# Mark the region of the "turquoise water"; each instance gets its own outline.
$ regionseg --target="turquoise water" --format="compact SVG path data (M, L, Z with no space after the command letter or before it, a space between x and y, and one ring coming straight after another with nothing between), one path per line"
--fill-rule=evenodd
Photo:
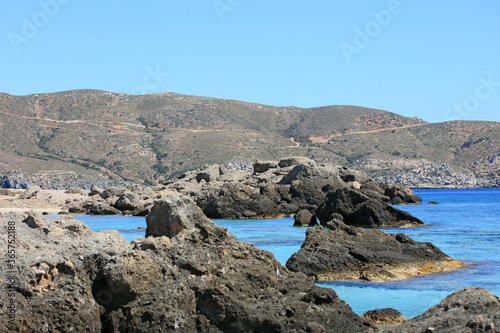
M145 217L126 216L118 215L108 215L104 216L100 215L73 215L73 217L87 224L93 231L110 230L116 230L120 231L125 239L129 241L141 237L145 237L145 230L137 229L140 227L146 228L146 222Z
M472 267L450 272L412 278L401 281L381 283L353 282L340 282L318 283L318 285L332 288L359 314L372 309L390 307L394 308L410 318L420 314L454 291L470 286L481 286L500 296L500 189L475 189L471 190L415 190L416 194L421 195L424 201L421 205L396 206L416 216L426 223L425 227L412 229L384 229L388 232L395 233L404 232L416 240L431 242L453 258L467 262ZM241 240L253 243L257 246L272 252L281 263L285 264L288 258L299 249L305 237L305 228L294 228L292 218L265 220L215 220L216 223L227 228ZM119 229L127 240L145 236L143 231L136 228L146 226L145 219L141 217L105 216L76 216L94 230ZM441 205L426 205L430 201L438 201Z

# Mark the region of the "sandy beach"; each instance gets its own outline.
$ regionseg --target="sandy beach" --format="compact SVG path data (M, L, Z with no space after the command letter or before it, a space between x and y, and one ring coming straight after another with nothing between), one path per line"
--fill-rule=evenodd
M6 195L0 195L0 212L1 214L13 212L20 213L32 211L40 213L52 214L56 214L64 210L67 203L72 201L81 200L86 197L88 197L88 191L83 191L80 193L67 193L63 190L39 190L35 195L31 196L28 191L20 190L11 190L15 194L14 196Z

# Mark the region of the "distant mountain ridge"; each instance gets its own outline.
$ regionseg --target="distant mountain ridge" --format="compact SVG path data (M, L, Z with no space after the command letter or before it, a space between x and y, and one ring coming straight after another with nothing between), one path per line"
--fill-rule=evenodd
M45 187L84 187L96 181L101 184L130 182L154 184L205 164L228 163L234 168L249 168L255 159L276 159L292 155L305 156L320 162L333 162L366 172L378 181L399 182L412 187L500 187L500 122L454 121L442 123L428 123L418 118L408 118L386 111L353 106L330 106L311 108L277 107L231 100L166 93L147 95L131 95L94 90L76 90L64 92L18 96L0 93L0 172L3 176L3 186L8 186L10 177L16 177L16 184L21 187L23 177L36 184L45 182Z

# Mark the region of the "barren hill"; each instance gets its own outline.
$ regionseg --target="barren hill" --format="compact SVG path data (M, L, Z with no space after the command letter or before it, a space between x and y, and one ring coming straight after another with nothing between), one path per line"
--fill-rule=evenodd
M429 124L417 118L408 118L385 111L352 106L332 106L313 108L277 107L230 100L165 93L139 96L92 90L77 90L57 93L24 96L0 95L0 174L9 175L3 177L3 186L20 185L27 180L48 187L86 186L93 182L107 180L156 183L207 163L222 163L234 168L248 167L254 159L275 159L292 155L306 156L319 162L329 161L366 171L380 181L401 182L413 187L447 187L499 186L500 122L452 122Z

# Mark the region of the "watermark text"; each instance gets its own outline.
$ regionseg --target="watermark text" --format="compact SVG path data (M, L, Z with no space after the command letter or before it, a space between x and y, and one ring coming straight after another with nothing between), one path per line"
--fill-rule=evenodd
M61 6L70 2L70 0L40 0L38 3L41 9L28 18L24 16L21 18L22 24L20 31L20 33L10 32L7 35L12 48L16 54L20 52L20 47L29 43L29 41L36 37L40 31L42 29L59 13Z

